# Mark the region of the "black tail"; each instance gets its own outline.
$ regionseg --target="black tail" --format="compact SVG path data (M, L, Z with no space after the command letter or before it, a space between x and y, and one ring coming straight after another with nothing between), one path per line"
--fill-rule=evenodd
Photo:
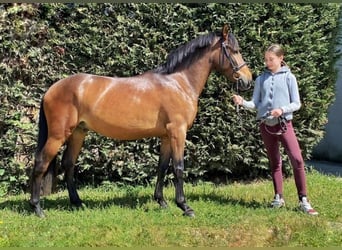
M44 176L42 183L41 190L41 194L44 195L48 195L55 191L58 170L56 167L56 156L50 163L47 171ZM37 154L39 154L42 150L46 143L48 136L48 127L46 118L43 105L43 98L40 105L40 108L38 128L39 129L38 136Z
M39 131L38 132L38 138L37 153L41 152L47 140L48 133L48 129L47 122L44 110L43 103L44 102L42 98L42 100L40 106L39 120L38 127Z

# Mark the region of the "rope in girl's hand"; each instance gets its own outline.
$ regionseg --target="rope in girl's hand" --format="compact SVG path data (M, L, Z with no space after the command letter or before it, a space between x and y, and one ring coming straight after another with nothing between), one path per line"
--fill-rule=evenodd
M238 123L239 123L241 127L242 125L242 117L240 111L240 105L239 101L235 100L234 101L235 106L237 117ZM235 95L234 93L233 98L237 99L235 98L242 98L238 95L240 94L238 93Z

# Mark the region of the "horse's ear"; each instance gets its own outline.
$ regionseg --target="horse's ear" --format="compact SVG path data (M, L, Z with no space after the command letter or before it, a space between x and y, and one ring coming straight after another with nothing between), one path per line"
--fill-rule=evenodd
M229 32L229 28L228 24L225 24L222 29L222 36L224 40L226 40L228 36Z

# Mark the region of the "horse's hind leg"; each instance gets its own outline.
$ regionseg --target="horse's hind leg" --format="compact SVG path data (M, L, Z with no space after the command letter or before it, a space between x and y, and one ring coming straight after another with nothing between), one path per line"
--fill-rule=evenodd
M30 204L34 210L37 216L44 217L44 213L40 205L40 195L42 179L49 166L50 162L54 159L63 143L59 140L54 139L52 138L48 138L46 143L42 150L36 153L34 167L32 172L31 181L31 193Z
M154 199L159 203L161 207L165 208L167 207L167 203L164 198L163 193L164 179L166 174L169 167L170 160L171 156L171 148L170 139L167 137L161 139L160 154L159 158L158 171L157 181L154 194Z
M86 134L86 130L82 129L81 127L77 127L69 138L67 142L67 146L64 152L61 163L62 167L65 171L65 178L69 195L70 203L78 207L82 206L82 202L77 192L76 187L74 180L74 169L76 161L83 144Z

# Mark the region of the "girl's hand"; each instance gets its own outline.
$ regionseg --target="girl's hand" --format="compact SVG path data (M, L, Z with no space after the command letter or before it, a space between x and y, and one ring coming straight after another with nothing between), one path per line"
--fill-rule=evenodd
M234 104L241 105L242 105L243 102L243 98L241 96L237 95L233 95L233 100Z
M283 110L279 108L277 109L273 109L270 114L270 115L274 117L278 117L282 115L283 114Z

